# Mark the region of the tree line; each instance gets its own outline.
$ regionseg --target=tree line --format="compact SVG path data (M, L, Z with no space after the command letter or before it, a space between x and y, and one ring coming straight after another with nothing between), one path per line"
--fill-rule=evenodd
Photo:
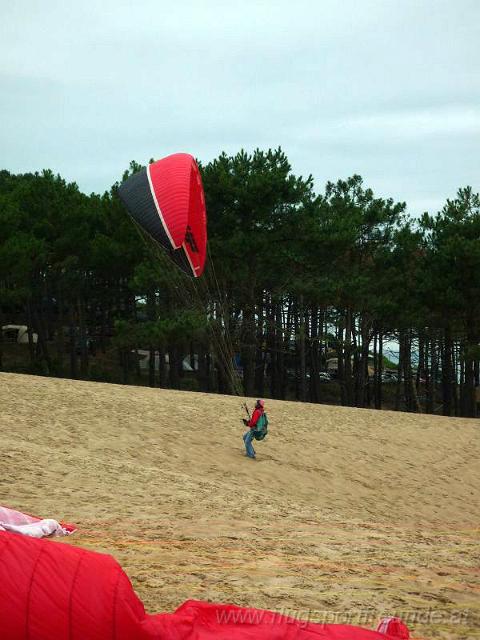
M0 171L0 325L26 324L29 338L21 353L0 339L0 368L49 375L258 396L305 401L476 417L480 370L480 196L466 186L438 212L417 219L407 216L405 204L375 196L358 175L326 185L323 193L315 194L312 177L295 176L284 152L280 149L221 156L201 167L207 205L209 242L209 262L206 275L194 284L138 234L118 198L118 182L102 195L87 195L51 171L17 175ZM397 345L398 362L390 363L386 357L387 345ZM148 354L143 378L138 354ZM122 180L141 167L132 161Z

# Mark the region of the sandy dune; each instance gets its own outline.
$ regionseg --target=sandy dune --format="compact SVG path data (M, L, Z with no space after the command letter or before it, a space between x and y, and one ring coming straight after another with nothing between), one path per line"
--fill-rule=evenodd
M274 401L267 402L272 434L257 446L258 461L243 457L240 399L229 397L6 374L0 374L0 503L32 513L76 522L82 530L66 542L114 554L124 568L150 612L169 611L189 597L269 608L316 620L345 621L372 627L380 616L397 613L406 618L416 638L480 638L480 555L479 551L480 479L480 421L434 417Z

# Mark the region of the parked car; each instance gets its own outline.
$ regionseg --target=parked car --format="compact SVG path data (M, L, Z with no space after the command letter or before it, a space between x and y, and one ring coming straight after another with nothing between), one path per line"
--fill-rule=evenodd
M330 382L332 379L332 377L329 372L323 371L321 373L320 371L318 375L319 377L319 381L322 382Z
M132 355L138 359L140 370L148 370L150 361L150 351L145 349L131 350ZM186 372L190 372L198 370L198 355L195 353L194 360L194 369L191 365L190 356L185 356L182 360L182 369ZM155 352L154 365L155 370L158 371L160 366L160 357L158 352ZM169 365L169 356L168 352L165 356L165 365L168 371Z
M24 325L2 325L2 333L3 341L9 343L24 344L28 344L29 340L28 335L28 327ZM37 333L32 333L32 337L33 343L37 343L38 339Z
M398 382L398 376L393 374L383 373L382 372L381 380L382 382L387 383L394 383Z

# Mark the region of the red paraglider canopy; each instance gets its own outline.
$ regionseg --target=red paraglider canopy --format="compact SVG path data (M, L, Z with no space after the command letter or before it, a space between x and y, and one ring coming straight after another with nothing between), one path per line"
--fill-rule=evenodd
M207 235L205 198L199 170L194 158L187 153L177 153L155 162L126 180L119 188L119 195L136 223L168 252L176 264L188 274L198 278L202 274L205 264Z
M147 615L142 603L136 595L127 576L112 557L50 540L37 540L14 533L0 532L0 638L7 640L275 640L390 640L403 637L347 625L309 623L268 611L191 601L185 603L172 614Z

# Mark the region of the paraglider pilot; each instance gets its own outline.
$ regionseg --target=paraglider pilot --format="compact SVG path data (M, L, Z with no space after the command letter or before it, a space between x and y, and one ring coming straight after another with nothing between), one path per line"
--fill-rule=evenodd
M254 412L249 420L243 418L243 422L245 426L249 427L248 431L243 435L243 439L245 444L246 450L246 456L255 460L256 456L252 441L254 438L255 429L259 420L264 413L264 400L258 399L255 405Z

